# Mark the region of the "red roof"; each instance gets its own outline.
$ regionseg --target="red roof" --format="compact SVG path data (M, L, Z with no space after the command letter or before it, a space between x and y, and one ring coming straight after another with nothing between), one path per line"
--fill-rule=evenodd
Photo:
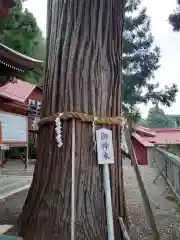
M36 87L36 85L25 82L21 80L17 80L17 82L15 83L9 83L1 87L0 88L0 96L23 103L25 103L26 100L31 93Z
M156 135L156 131L153 129L152 129L138 125L136 126L135 127L136 132L142 133L140 134L142 135L143 134L149 136L155 136Z
M132 136L139 142L144 146L149 147L154 146L154 144L150 143L147 138L146 140L145 138L140 136L139 134L135 133L133 133Z
M161 145L172 144L176 144L180 145L180 128L175 128L167 129L169 128L159 129L155 129L145 128L149 134L151 132L154 134L150 135L144 135L144 130L142 126L142 131L140 130L141 128L141 126L137 126L134 128L136 132L133 135L133 137L143 145L145 146L149 146L153 144Z

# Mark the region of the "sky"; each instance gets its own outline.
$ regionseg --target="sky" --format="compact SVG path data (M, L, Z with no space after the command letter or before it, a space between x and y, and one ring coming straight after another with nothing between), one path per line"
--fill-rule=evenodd
M142 5L146 7L148 14L151 18L151 28L154 39L156 45L160 46L161 52L160 67L155 73L155 77L154 81L160 82L159 83L162 88L165 85L170 85L175 82L180 90L180 33L176 33L172 31L172 27L168 22L168 18L169 14L173 12L173 10L177 7L176 0L167 1L163 0L157 0L159 1L151 0L142 0ZM44 34L45 34L46 30L46 16L47 10L46 8L47 4L47 0L28 0L25 6L33 13L36 18L38 23ZM180 92L177 95L176 102L169 108L163 108L167 114L180 114ZM140 110L143 117L146 117L148 113L148 109L152 106L149 103L148 106L141 105Z

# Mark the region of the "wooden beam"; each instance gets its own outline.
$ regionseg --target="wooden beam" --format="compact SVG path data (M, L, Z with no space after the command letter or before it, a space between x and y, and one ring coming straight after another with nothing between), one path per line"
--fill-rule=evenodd
M130 240L130 238L125 225L122 218L120 217L118 217L119 222L120 224L121 230L123 234L123 239L126 240Z

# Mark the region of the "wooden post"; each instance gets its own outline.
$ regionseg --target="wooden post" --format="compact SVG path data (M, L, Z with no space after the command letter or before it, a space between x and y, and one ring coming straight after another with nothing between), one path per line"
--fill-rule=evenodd
M76 211L75 206L76 202L75 201L75 146L76 148L75 143L75 119L73 119L72 122L72 175L71 196L71 240L75 240L75 215Z
M2 122L0 122L0 143L2 146Z
M106 213L107 224L108 236L108 240L114 240L114 232L113 213L112 207L111 190L110 176L109 169L109 164L114 164L114 157L112 137L112 131L105 128L100 128L102 129L96 130L97 150L98 158L98 164L102 164L103 166L103 171L104 185L105 193Z
M0 122L0 146L1 144L0 149L0 176L2 174L3 170L2 163L3 159L3 155L2 144L2 122Z
M152 209L151 208L150 202L142 179L138 165L137 160L133 147L130 134L129 131L128 127L125 123L124 132L125 130L125 137L128 148L132 163L133 166L136 174L137 179L140 189L144 204L148 219L149 219L150 225L152 229L153 233L153 239L155 240L159 240L160 238L155 221Z
M26 154L25 155L25 170L29 169L28 168L29 158L29 150L28 143L25 149Z
M114 232L113 215L112 205L111 190L110 177L109 168L108 164L104 164L103 167L104 186L105 191L106 205L107 224L108 234L108 240L114 240Z
M165 170L166 166L166 165L161 169L159 168L159 171L157 175L153 181L153 184L155 184L155 183L160 176L161 176L163 171ZM156 166L157 167L158 169L158 166Z
M130 238L125 225L124 224L123 219L120 217L118 217L118 218L123 235L124 239L125 240L130 240Z
M0 175L2 175L3 171L2 163L3 159L3 151L1 147L0 148Z

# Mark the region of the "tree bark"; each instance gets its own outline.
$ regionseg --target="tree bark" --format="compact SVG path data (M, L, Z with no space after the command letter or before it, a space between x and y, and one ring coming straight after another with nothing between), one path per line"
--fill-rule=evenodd
M41 117L50 116L55 113L73 111L87 113L97 116L119 116L121 112L122 40L124 9L124 0L48 0L48 33L45 78L43 91L44 97ZM37 159L33 181L20 218L20 234L26 240L53 240L58 239L71 240L71 155L72 121L63 121L63 146L59 150L55 139L55 128L54 124L42 126L39 130ZM93 148L93 138L92 125L76 121L76 175L76 195L76 239L89 240L101 240L107 239L107 231L102 166L97 165L97 158ZM126 210L124 196L122 165L120 150L121 131L120 126L112 126L115 157L115 164L110 167L115 235L115 239L121 239L117 217L122 217L126 220Z

